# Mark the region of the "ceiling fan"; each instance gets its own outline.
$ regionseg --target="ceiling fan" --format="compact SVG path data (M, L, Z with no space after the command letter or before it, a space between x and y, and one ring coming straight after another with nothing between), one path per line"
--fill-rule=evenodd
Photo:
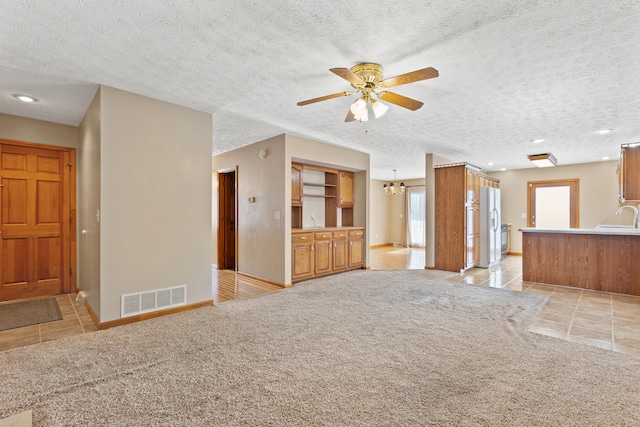
M439 76L438 71L432 67L426 68L389 78L383 80L383 66L373 63L362 63L354 66L350 69L344 68L331 68L330 71L348 81L357 90L350 92L342 92L298 102L298 107L330 99L361 93L362 95L351 106L347 116L345 122L357 120L368 121L368 104L370 104L376 118L380 117L389 109L383 103L373 98L374 96L379 99L414 111L422 107L422 102L391 92L383 89L437 77Z

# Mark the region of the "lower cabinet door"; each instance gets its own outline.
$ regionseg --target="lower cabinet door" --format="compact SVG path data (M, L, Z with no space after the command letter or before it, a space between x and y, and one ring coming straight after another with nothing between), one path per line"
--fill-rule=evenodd
M333 240L333 271L338 271L347 269L348 264L347 261L347 240Z
M315 243L315 273L316 275L328 273L332 271L331 254L331 241L321 241Z
M357 268L362 267L364 263L363 260L363 239L349 239L349 268Z
M314 250L313 243L308 244L297 244L292 246L292 257L293 269L292 280L297 280L312 277L314 273Z

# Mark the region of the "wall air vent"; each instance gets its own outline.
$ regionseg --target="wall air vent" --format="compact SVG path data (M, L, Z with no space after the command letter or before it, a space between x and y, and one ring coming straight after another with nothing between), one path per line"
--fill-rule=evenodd
M121 317L126 317L165 309L185 305L186 303L186 285L174 287L121 295Z

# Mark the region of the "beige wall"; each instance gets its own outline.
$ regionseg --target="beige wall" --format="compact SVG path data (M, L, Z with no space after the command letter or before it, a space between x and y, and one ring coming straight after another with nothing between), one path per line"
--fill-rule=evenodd
M387 196L383 189L384 185L389 183L388 181L376 180L371 179L371 231L372 241L371 246L397 243L406 244L405 226L406 204L406 194L393 196ZM410 186L425 185L425 179L403 180L406 186Z
M392 240L389 228L390 221L387 196L382 189L386 181L372 179L370 185L371 189L370 194L370 208L371 212L370 217L371 230L370 235L371 239L370 246L383 245L383 244L392 243Z
M351 150L290 135L281 135L215 156L212 160L214 190L212 244L212 263L217 263L217 225L218 221L217 192L217 171L238 168L237 182L238 216L237 231L238 235L237 260L238 271L282 285L291 285L291 176L290 167L292 160L317 162L356 171L354 178L355 195L354 224L367 227L369 218L367 199L369 183L369 155ZM259 159L260 150L265 150L269 153L265 159ZM247 203L250 196L255 197L255 203ZM365 260L368 266L368 250ZM278 212L281 219L275 219Z
M20 141L75 148L79 148L80 135L79 128L74 126L65 125L10 115L0 113L0 138Z
M615 224L626 219L614 215L618 208L617 199L617 161L608 161L604 162L561 166L550 168L535 168L489 173L500 180L502 212L502 223L512 223L511 235L512 239L511 252L522 253L522 233L517 230L527 226L527 181L536 181L578 178L580 189L579 215L581 228L592 228L599 224ZM526 218L521 218L524 213Z
M96 215L100 208L100 120L100 90L99 88L80 125L80 145L77 156L78 194L78 205L77 224L80 231L78 235L77 256L79 266L78 277L78 287L86 293L87 299L99 318L101 314L100 305L100 224Z
M285 284L284 266L285 262L284 243L286 225L289 213L286 209L284 190L285 184L285 136L281 135L218 155L213 157L213 198L212 263L217 264L217 240L218 210L217 171L237 168L237 198L238 202L237 223L237 268L239 272L247 274L280 284ZM261 150L267 150L266 159L260 159L259 154ZM248 203L249 197L255 197L255 203ZM280 219L275 219L276 212L280 212Z
M210 114L201 112L108 87L102 87L100 96L101 112L100 173L101 201L100 288L100 320L104 322L120 318L120 298L122 294L187 284L187 303L212 300L211 277L211 160L212 123Z

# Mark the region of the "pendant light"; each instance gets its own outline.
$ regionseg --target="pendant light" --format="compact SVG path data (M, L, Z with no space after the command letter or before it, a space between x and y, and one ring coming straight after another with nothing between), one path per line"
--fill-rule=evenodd
M393 182L388 183L390 185L384 184L383 188L386 194L389 195L400 195L404 194L406 188L404 183L402 181L398 187L395 186L395 181L397 181L396 171L394 168L394 182Z

